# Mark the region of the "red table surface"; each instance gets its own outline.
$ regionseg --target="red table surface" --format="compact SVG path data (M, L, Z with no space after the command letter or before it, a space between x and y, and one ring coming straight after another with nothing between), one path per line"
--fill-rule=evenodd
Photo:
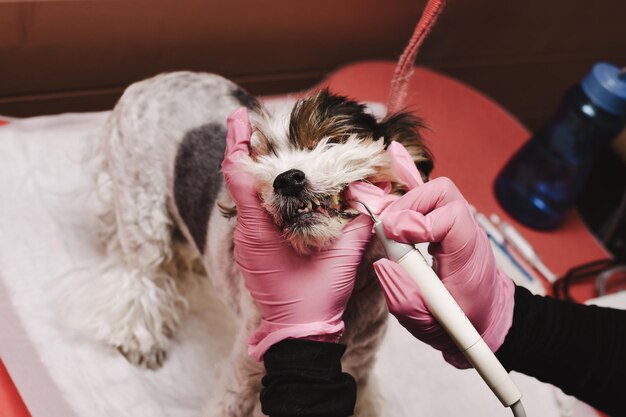
M519 224L504 212L497 203L492 191L492 184L499 170L507 160L529 137L529 132L523 125L495 103L472 88L438 73L422 68L416 68L410 84L406 104L407 108L423 118L429 128L423 132L429 146L435 158L435 168L431 177L446 176L451 178L470 202L480 211L486 214L494 213L515 226L532 245L548 267L559 276L573 266L594 260L607 257L607 253L589 232L576 213L571 213L563 227L554 232L540 232L529 229ZM345 67L330 75L321 85L330 87L332 91L362 101L386 102L390 81L396 64L389 62L366 62ZM26 417L30 416L4 367L0 365L0 417ZM582 299L591 294L589 288L584 287L578 291Z

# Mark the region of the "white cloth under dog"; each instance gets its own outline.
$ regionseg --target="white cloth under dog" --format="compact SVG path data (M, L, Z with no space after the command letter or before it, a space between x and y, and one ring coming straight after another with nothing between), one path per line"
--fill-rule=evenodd
M197 417L210 397L220 361L229 350L233 330L224 318L227 313L217 300L208 298L192 300L191 311L176 334L164 367L155 372L130 365L116 350L71 333L55 320L55 285L98 259L101 255L90 232L94 214L92 197L86 192L89 183L80 165L82 146L90 141L109 113L100 113L72 114L16 120L0 128L0 317L1 335L0 354L33 417L106 417ZM458 371L444 362L439 353L414 339L392 318L373 373L381 394L382 416L508 416L511 412L503 408L473 370ZM525 397L523 401L529 416L596 416L595 412L580 403L567 402L575 405L573 414L565 414L562 396L556 396L554 387L515 373L513 377Z

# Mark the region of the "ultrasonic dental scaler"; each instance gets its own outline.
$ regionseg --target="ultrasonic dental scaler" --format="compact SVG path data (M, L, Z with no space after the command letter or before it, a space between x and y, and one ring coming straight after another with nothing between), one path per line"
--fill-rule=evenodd
M526 413L521 401L521 393L511 379L508 373L487 345L434 271L428 264L422 253L412 245L401 243L387 238L384 232L382 221L373 213L365 203L360 202L369 213L374 223L374 231L386 251L387 258L399 264L411 277L418 285L429 310L467 359L478 372L485 382L505 407L510 407L515 417L525 417Z

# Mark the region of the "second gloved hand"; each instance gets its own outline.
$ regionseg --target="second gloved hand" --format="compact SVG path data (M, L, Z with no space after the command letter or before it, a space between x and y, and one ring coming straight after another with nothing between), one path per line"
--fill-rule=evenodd
M498 269L486 234L477 225L467 202L452 181L446 178L438 178L422 185L419 174L405 149L400 144L394 144L388 149L395 162L396 175L403 177L412 189L405 195L389 203L389 198L368 184L352 192L352 197L367 202L384 209L379 216L383 222L386 235L395 240L406 243L431 242L429 250L434 259L434 270L493 352L501 346L512 323L514 300L514 283ZM419 339L442 351L445 359L458 368L466 368L470 365L429 311L418 286L398 264L386 259L381 259L374 265L385 294L389 308L403 326Z

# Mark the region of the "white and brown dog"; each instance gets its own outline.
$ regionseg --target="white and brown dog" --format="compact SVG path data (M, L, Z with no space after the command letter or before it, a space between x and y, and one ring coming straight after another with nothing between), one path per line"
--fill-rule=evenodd
M385 149L391 140L399 141L407 148L425 177L432 168L432 160L419 135L420 120L407 113L398 113L379 121L363 105L325 90L271 111L235 84L217 75L186 72L163 74L129 86L113 111L91 160L102 208L100 233L109 258L95 273L99 276L82 288L75 288L67 302L73 312L71 321L103 342L115 347L131 362L154 369L162 365L170 338L184 316L187 301L180 285L190 271L207 275L214 290L238 318L239 334L231 353L229 374L218 384L220 403L211 405L207 414L225 416L261 415L258 403L262 366L247 356L246 340L259 321L258 312L245 289L233 258L233 232L236 212L219 171L224 152L227 115L243 105L249 109L253 131L250 169L258 180L258 191L264 205L295 249L304 254L325 246L341 233L342 226L354 216L341 196L345 187L353 181L392 181L397 192L402 192L402 184L395 181ZM359 268L356 284L344 316L346 330L341 342L348 344L342 367L355 378L360 391L366 388L375 353L385 329L388 312L371 264L380 254L380 247L372 241ZM357 416L376 415L365 395L358 395Z

